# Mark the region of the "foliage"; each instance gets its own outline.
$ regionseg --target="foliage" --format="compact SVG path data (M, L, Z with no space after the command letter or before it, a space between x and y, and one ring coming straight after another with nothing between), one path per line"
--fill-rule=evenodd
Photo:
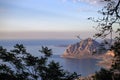
M49 62L48 63L48 59L52 54L51 55L52 51L53 50L46 48L48 47L42 47L42 50L39 51L45 55L37 57L36 57L26 51L26 48L21 44L17 44L15 45L13 50L8 51L2 47L0 47L0 63L1 61L0 66L0 79L3 80L73 80L76 76L77 78L77 74L76 73L72 73L72 74L68 72L63 70L59 64L59 63L53 61Z
M111 72L108 70L102 68L100 71L95 73L95 76L93 76L94 80L112 80L112 72Z
M88 18L91 20L98 23L98 26L95 28L100 32L94 35L96 36L93 37L100 38L108 38L109 35L111 40L112 41L106 43L109 44L109 50L113 50L115 55L113 61L113 63L110 70L102 69L98 72L95 73L94 80L120 80L120 76L119 78L120 74L120 27L116 27L116 24L119 24L120 26L120 0L104 0L102 1L106 3L106 7L105 5L102 10L98 11L99 13L103 15L103 17L102 18L98 18L96 21L94 18ZM115 32L116 36L115 35L114 43L112 43L113 41L113 32ZM117 71L117 75L116 73Z
M87 18L93 21L98 23L98 27L97 25L96 30L100 31L98 32L100 33L96 33L94 37L98 38L99 37L104 38L110 35L110 37L111 39L114 31L114 30L119 34L120 34L120 30L119 32L120 28L115 29L117 28L112 26L115 24L116 24L120 25L120 0L103 0L104 4L105 2L106 4L103 8L103 9L98 11L98 13L102 14L103 17L97 19L91 18L93 17Z
M113 64L112 65L111 70L118 70L120 73L120 37L118 38L116 38L116 43L115 41L114 45L111 46L111 49L114 50L115 55L113 60Z

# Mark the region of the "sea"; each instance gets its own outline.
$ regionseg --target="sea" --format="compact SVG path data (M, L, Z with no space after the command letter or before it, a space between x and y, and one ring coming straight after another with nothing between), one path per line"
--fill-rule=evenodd
M50 61L54 60L55 62L59 62L60 66L62 66L61 68L72 73L75 72L80 75L85 76L89 76L87 75L93 74L97 71L99 71L101 67L97 65L98 60L94 59L81 59L65 58L61 57L61 56L64 52L68 45L73 44L77 42L78 42L80 41L75 39L73 40L56 40L58 39L52 40L53 39L49 40L0 40L0 46L2 46L8 50L12 50L14 45L17 44L23 44L27 50L27 52L28 52L35 56L39 56L37 57L41 56L41 53L38 51L41 50L42 45L44 47L49 47L47 48L52 49L52 55L53 53L52 57L49 58L49 62Z

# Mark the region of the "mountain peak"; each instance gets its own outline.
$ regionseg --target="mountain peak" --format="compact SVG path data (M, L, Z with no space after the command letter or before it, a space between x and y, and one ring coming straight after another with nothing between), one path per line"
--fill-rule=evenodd
M69 45L65 51L64 50L63 56L67 57L65 56L75 57L79 57L77 58L87 55L92 55L94 51L95 52L96 51L100 44L96 41L91 38L86 38L88 39L82 40L80 42L73 44Z

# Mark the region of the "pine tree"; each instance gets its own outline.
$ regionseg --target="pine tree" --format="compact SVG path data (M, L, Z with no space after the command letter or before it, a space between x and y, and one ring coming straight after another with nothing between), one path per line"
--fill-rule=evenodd
M55 61L48 62L48 58L52 55L52 50L47 48L48 47L42 47L42 50L39 51L44 54L43 55L43 56L36 57L26 51L26 48L21 44L17 44L15 45L13 50L8 51L2 47L0 47L0 62L1 60L0 67L0 80L73 80L76 76L77 78L77 74L75 73L70 73L66 71L63 69L61 69L61 67L58 62L53 62Z

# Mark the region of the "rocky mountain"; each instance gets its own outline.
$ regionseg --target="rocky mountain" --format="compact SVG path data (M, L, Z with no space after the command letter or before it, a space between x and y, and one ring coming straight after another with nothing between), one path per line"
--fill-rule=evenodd
M91 38L86 38L88 39L82 40L80 42L73 44L69 45L65 51L64 52L62 56L63 57L76 58L86 57L90 56L88 57L92 56L93 53L96 52L96 51L100 45L99 43Z

